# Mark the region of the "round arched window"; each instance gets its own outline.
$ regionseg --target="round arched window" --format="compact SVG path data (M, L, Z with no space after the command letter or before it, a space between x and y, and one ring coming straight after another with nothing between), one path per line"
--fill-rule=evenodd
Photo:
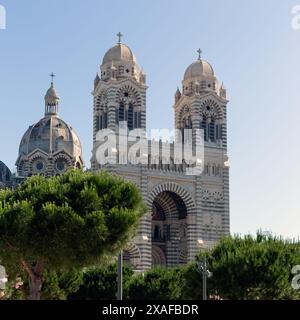
M81 165L78 161L76 164L76 168L79 169L81 169Z
M36 164L36 168L38 171L42 171L44 168L44 163L40 161L39 160Z
M39 172L42 172L44 170L45 166L44 162L41 160L37 160L34 165L35 170Z
M63 160L59 160L56 162L56 166L57 170L63 172L61 171L65 171L66 166L64 161Z

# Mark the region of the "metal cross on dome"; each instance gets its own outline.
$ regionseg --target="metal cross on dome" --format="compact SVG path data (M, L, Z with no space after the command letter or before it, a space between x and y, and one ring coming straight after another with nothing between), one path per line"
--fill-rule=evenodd
M203 52L200 48L197 50L198 54L198 60L202 59L201 58L201 55Z
M51 80L52 84L55 76L56 78L56 75L52 72L50 75L50 77L52 78L52 82Z
M117 35L118 39L118 44L121 44L121 39L123 36L123 35L120 31Z

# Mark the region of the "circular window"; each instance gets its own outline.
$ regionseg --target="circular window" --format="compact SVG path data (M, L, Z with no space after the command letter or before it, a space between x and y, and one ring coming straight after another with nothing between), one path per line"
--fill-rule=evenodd
M36 168L38 171L42 171L44 167L44 166L43 162L40 162L40 161L36 163Z
M129 92L125 92L124 95L126 97L128 97L129 94L127 93Z
M208 106L205 108L209 111L210 110L210 106Z
M57 160L56 167L59 171L64 171L65 169L65 163L63 161L59 160L58 162Z

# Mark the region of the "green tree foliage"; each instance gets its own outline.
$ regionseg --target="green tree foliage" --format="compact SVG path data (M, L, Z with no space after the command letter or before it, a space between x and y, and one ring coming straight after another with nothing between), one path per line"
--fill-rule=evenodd
M293 276L291 272L293 266L300 264L300 247L299 243L291 243L275 237L263 235L258 233L256 237L248 236L242 237L236 236L223 239L212 251L207 253L208 268L213 274L212 278L208 279L208 291L210 295L222 297L224 299L265 299L269 300L276 299L300 299L300 292L292 288L291 284ZM193 263L187 270L184 292L184 297L192 299L197 298L201 298L202 278L202 274L198 270L196 263ZM202 260L202 255L199 255L198 259Z
M66 300L69 295L78 290L80 286L83 282L83 271L79 270L71 270L63 272L59 272L49 271L45 270L44 279L42 290L42 300Z
M96 267L85 270L83 274L83 279L82 283L77 291L69 295L68 299L73 300L115 300L117 291L117 264L110 264L112 265ZM123 267L123 280L124 294L126 297L127 291L127 284L129 280L133 275L133 271L131 267L125 264Z
M201 300L203 299L203 292L202 288L203 284L202 278L202 274L198 267L197 263L192 263L188 265L182 270L184 282L183 280L182 285L182 298L186 299ZM211 292L211 282L207 281L208 292Z
M83 268L101 263L103 256L114 254L124 246L135 231L141 216L145 211L141 196L137 187L121 178L106 172L100 174L90 173L85 173L79 170L71 170L62 176L50 178L39 176L32 177L16 189L7 189L0 192L0 256L8 272L12 276L27 271L30 292L29 299L40 299L43 282L43 276L46 269L56 272Z
M157 267L142 274L136 274L127 284L128 286L126 299L139 300L173 300L180 299L182 294L181 290L183 281L183 276L181 268L169 268Z
M63 300L67 299L68 295L78 290L80 286L83 282L83 271L79 270L72 270L60 272L45 270L43 274L43 281L41 299L46 300ZM21 275L15 279L13 279L8 283L6 287L4 299L7 300L21 300L25 299L28 294L29 284L25 273L22 278Z
M157 299L172 300L181 298L181 286L183 281L181 268L155 268L148 271L143 274L139 273L134 274L134 273L131 267L125 264L123 271L123 295L125 300L152 300ZM69 295L68 299L75 300L112 300L116 299L117 285L117 264L98 267L85 270L83 276L83 282L79 288L79 290Z

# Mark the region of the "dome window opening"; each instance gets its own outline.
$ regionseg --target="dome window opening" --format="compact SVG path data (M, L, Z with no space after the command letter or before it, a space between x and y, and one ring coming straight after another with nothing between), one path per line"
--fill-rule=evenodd
M56 166L57 170L61 171L62 173L65 169L65 163L63 161L59 160L58 162L57 160Z
M44 169L44 165L43 162L37 162L36 167L36 168L38 171L42 171Z
M79 169L81 169L82 168L80 163L78 161L76 164L76 168Z

